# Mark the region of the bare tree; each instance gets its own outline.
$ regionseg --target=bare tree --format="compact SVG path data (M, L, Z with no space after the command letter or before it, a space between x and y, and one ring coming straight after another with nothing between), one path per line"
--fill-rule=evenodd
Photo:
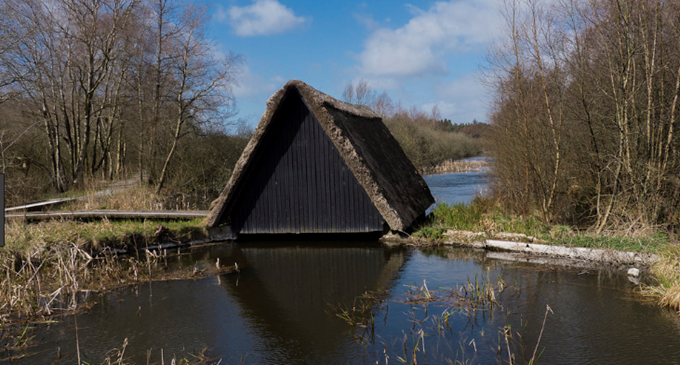
M361 79L357 84L355 88L356 100L356 104L368 106L373 104L376 98L376 92L372 90L368 82L363 79Z
M386 92L383 92L377 96L374 101L372 105L372 109L383 118L393 115L395 107L392 100Z
M182 31L178 33L173 45L177 50L176 57L173 61L171 70L177 81L176 88L170 91L174 94L175 118L175 124L171 147L166 156L156 189L156 194L160 193L167 176L169 166L177 147L178 141L188 133L186 126L191 123L194 128L199 123L208 123L211 117L226 119L232 116L227 108L233 104L233 99L231 95L231 86L235 84L236 67L240 61L239 57L229 55L223 60L215 59L203 33L205 20L204 13L200 10L195 8L187 11L183 20Z
M352 81L350 81L346 87L343 92L343 100L346 102L350 103L354 103L355 99L355 88Z
M23 122L27 128L38 120L43 127L39 145L44 149L44 154L38 153L30 159L34 164L48 166L49 178L56 191L64 191L98 174L105 178L121 177L126 170L126 160L134 158L139 162L140 179L146 175L161 189L172 170L172 160L180 140L189 133L201 135L206 124L220 124L232 116L234 102L231 91L239 58L230 55L221 60L216 58L211 41L205 37L205 10L173 0L53 0L46 2L35 0L7 0L0 5L0 99L5 100L11 92L15 98L10 105L23 111L12 116L18 120L25 116L33 122ZM21 145L17 141L12 148Z
M675 161L680 145L676 134L678 93L680 89L680 44L677 40L679 26L676 3L651 0L638 1L574 0L551 2L540 0L516 0L507 2L508 33L504 43L498 43L493 58L496 99L493 110L495 171L503 187L499 189L517 202L527 202L527 209L539 208L547 221L562 220L569 216L592 222L596 231L617 227L629 230L652 224L672 222L680 188L677 177L680 167Z

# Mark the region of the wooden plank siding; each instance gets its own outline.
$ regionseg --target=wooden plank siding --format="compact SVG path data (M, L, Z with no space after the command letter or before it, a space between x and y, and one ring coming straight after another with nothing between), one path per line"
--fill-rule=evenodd
M233 231L243 234L318 233L350 233L383 231L385 221L346 164L340 154L297 92L290 92L283 101L273 118L271 126L264 137L265 141L245 179L231 211L231 223Z

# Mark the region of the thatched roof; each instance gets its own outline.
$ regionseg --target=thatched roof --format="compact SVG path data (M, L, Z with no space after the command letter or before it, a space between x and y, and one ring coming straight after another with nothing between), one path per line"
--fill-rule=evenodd
M214 204L207 221L210 227L221 226L229 214L239 190L239 185L247 179L247 172L251 167L253 157L263 143L261 141L284 97L289 93L298 93L320 124L337 149L347 165L391 229L397 231L406 230L434 201L427 185L384 124L379 116L367 107L343 102L321 92L298 80L291 80L267 101L267 109L247 146L241 156L228 183Z

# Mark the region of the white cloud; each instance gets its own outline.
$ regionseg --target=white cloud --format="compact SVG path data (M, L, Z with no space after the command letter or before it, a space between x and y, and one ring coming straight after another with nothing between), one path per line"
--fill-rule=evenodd
M488 118L486 114L490 97L489 93L481 79L481 74L477 72L466 75L452 81L438 84L435 88L436 97L441 101L438 104L442 117L451 119L455 123L468 123L475 119L478 121L484 121ZM423 110L430 111L434 103L422 105Z
M261 75L253 73L247 65L243 65L241 69L238 82L238 86L234 87L233 93L236 98L246 98L256 96L269 95L279 88L282 84L280 80L281 78L277 76L274 77L269 80L265 80Z
M450 116L460 113L460 108L456 103L452 103L444 101L440 101L437 103L428 103L421 106L421 110L429 114L433 111L434 106L436 105L439 111L440 116L443 118L450 118Z
M494 0L480 1L467 0L461 1L437 2L427 11L410 6L409 9L414 16L407 24L397 29L381 28L374 31L366 41L364 50L359 56L362 71L367 74L377 75L414 76L429 74L441 75L447 73L446 55L455 51L466 51L489 42L499 29L500 21Z
M229 21L238 36L250 36L269 35L284 32L292 29L305 23L306 19L295 15L293 11L276 0L254 0L253 4L244 7L232 6L227 12L219 11L216 15L216 19Z
M372 31L380 28L380 23L374 19L375 18L371 15L362 14L358 13L356 13L353 15L356 21L361 24L369 30Z

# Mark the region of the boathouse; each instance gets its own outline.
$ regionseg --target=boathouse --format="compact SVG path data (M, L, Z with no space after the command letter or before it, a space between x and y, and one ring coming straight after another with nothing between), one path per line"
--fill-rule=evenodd
M378 115L365 106L349 104L335 99L300 81L291 80L267 101L267 108L238 162L230 179L212 208L207 221L209 227L222 227L234 235L255 234L353 233L396 231L408 231L413 222L424 213L434 200L426 184Z

